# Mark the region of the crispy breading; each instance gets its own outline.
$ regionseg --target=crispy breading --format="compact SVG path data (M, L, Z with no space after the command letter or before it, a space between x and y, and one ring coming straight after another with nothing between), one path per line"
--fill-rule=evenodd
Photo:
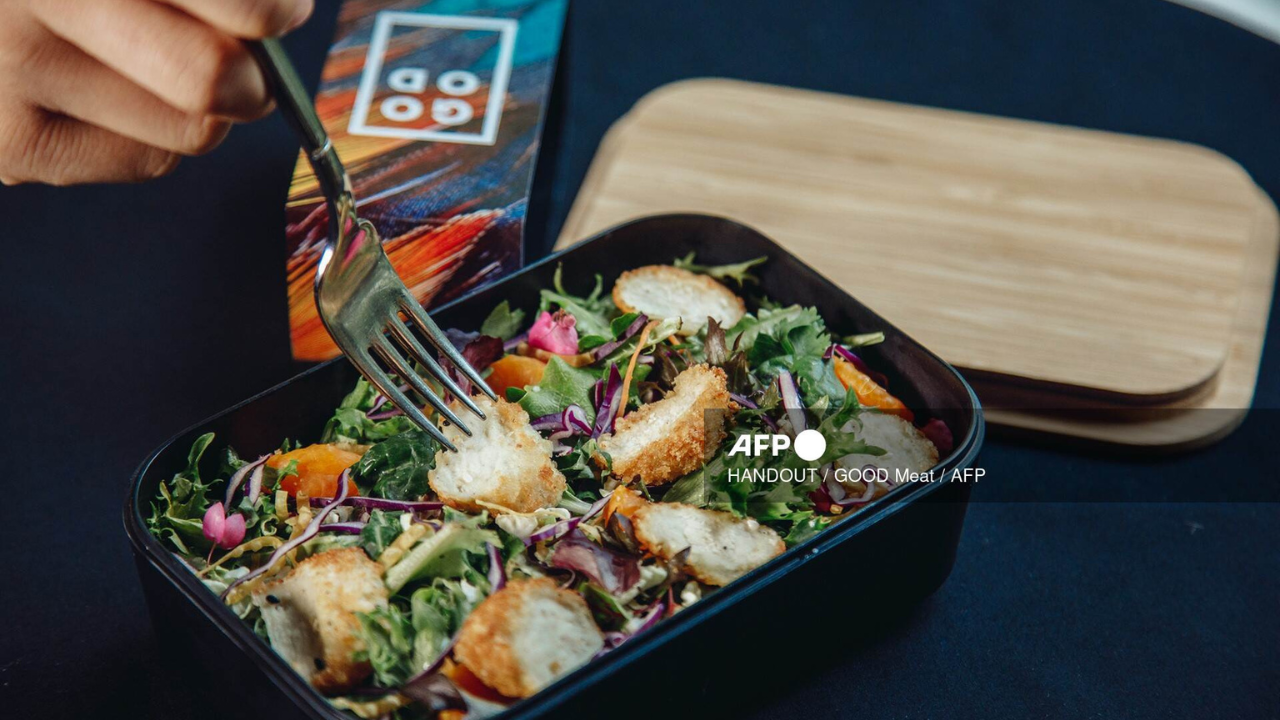
M648 485L661 485L701 468L714 454L725 435L724 424L726 417L740 409L730 398L723 369L697 364L685 370L675 378L673 391L659 401L645 405L618 420L613 433L603 435L599 441L600 450L609 454L614 474L626 482L638 476ZM604 457L598 454L594 459L602 468L605 464Z
M785 544L775 531L751 518L740 518L728 512L704 509L680 503L657 503L644 504L631 515L635 536L643 548L651 554L671 561L683 551L689 549L685 564L690 573L700 581L708 585L723 586L784 552Z
M939 459L937 448L925 435L910 422L896 415L877 411L866 411L859 414L856 421L843 428L846 432L851 431L868 444L886 450L884 455L851 455L841 458L840 464L849 467L859 467L868 463L891 471L899 469L922 473L935 466Z
M667 265L650 265L622 273L613 287L612 297L616 306L625 312L641 312L653 319L680 317L682 321L681 335L693 335L706 325L707 317L713 317L723 327L733 326L745 313L745 302L726 287L710 277Z
M365 647L358 633L360 625L355 613L365 613L387 606L388 593L382 579L382 568L367 557L363 550L354 547L330 550L304 559L287 576L262 586L253 594L253 601L261 610L272 647L301 675L323 693L339 693L355 686L371 673L368 662L357 662L353 656Z
M920 473L932 469L939 460L938 451L932 442L910 422L896 415L874 411L866 411L859 415L856 424L852 422L843 429L847 432L855 432L858 438L870 445L885 450L885 454L879 456L866 454L849 455L835 461L839 467L847 469L859 469L871 465L884 471L884 477L890 480L897 480L899 471ZM843 483L850 494L861 497L866 491L866 484L860 480L847 480ZM887 482L876 482L868 499L875 499L890 491L894 485Z
M587 662L603 648L603 638L584 599L574 592L562 589L550 578L512 581L504 588L485 599L464 621L454 649L454 657L488 686L509 697L528 697Z
M503 508L520 513L527 513L543 507L552 507L559 503L567 484L551 458L552 444L531 428L529 416L521 406L499 399L495 402L478 395L474 401L487 414L484 421L469 415L466 421L473 434L469 436L450 424L445 424L443 432L457 448L457 452L443 452L436 455L436 467L428 473L429 484L443 502L459 510L478 512L485 509L501 513ZM466 412L456 401L453 406L461 417Z

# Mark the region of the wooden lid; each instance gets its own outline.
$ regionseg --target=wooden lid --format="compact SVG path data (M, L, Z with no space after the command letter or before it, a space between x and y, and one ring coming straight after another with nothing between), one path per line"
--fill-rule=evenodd
M627 219L660 212L693 211L722 214L757 227L955 365L990 381L1121 405L1166 404L1207 392L1226 361L1259 200L1255 184L1236 163L1217 153L1194 145L725 80L693 80L669 85L648 95L609 132L561 236L559 247Z

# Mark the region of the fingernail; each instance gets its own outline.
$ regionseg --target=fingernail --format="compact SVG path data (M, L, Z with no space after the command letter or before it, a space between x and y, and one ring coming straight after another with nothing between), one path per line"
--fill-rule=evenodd
M294 15L285 32L291 32L305 23L310 17L314 9L314 0L299 0Z

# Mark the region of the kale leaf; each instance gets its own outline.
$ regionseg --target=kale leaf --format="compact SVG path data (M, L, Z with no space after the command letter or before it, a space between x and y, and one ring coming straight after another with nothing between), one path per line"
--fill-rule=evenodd
M368 521L360 534L360 547L373 559L379 558L386 549L403 531L401 516L405 513L393 511L391 512L375 509L371 513Z
M378 443L368 450L352 468L352 476L359 486L371 486L369 495L395 500L416 500L428 492L427 472L435 467L436 442L424 431L414 428Z

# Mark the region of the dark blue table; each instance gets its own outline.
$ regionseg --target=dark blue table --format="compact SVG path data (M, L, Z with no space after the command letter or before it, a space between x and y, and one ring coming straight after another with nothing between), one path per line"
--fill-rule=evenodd
M147 187L21 188L0 190L6 249L0 264L0 373L5 395L0 421L6 491L0 533L4 625L0 633L0 708L11 717L86 716L105 712L179 719L191 710L161 668L118 516L128 476L141 458L170 433L289 376L283 273L282 206L295 157L292 140L278 118L236 131L222 149ZM1280 709L1280 518L1274 455L1280 360L1266 353L1254 412L1241 430L1210 450L1157 462L1086 455L992 439L983 459L989 477L976 491L953 576L932 599L898 619L834 608L829 636L761 645L777 669L690 669L689 677L737 672L731 707L758 717L1275 717ZM1273 197L1280 196L1280 48L1212 19L1156 0L771 2L577 1L567 42L566 109L553 223L561 223L602 134L637 98L658 85L684 77L717 75L1203 143L1240 161ZM331 3L289 43L314 83L330 37L335 8ZM805 642L840 643L846 627L871 627L870 637L814 663Z

